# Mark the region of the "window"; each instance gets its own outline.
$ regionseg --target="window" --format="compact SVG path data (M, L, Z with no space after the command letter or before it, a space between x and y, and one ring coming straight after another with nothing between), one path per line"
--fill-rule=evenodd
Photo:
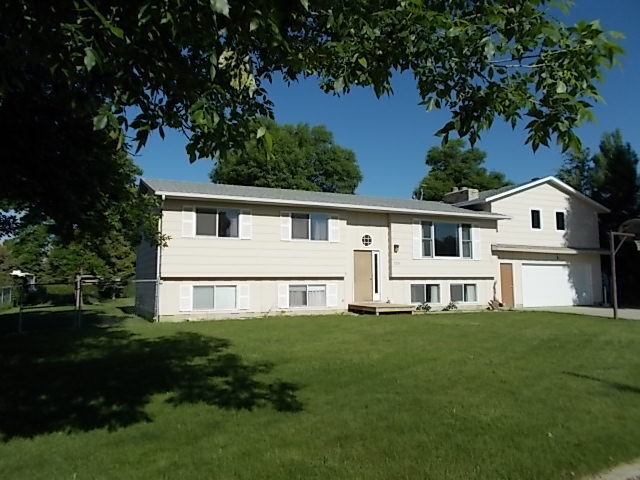
M456 302L477 302L477 288L476 284L451 284L450 287L450 293L451 301Z
M219 286L193 286L193 302L192 306L193 310L227 310L236 309L236 285L223 285Z
M540 210L532 209L531 212L531 228L534 229L541 229L541 215Z
M411 303L440 303L440 286L436 284L411 284Z
M205 236L215 236L217 232L216 225L217 227L216 216L216 210L212 209L198 208L196 211L196 235Z
M461 227L462 254L463 258L473 258L473 246L471 230L471 226L467 224L463 224Z
M372 243L372 238L370 235L366 234L364 235L363 236L361 240L363 245L363 246L367 247L371 245Z
M196 211L196 235L201 236L207 236L230 237L237 238L239 235L239 210L233 209L224 209L198 208Z
M422 228L422 257L432 257L432 222L423 221L421 222Z
M557 211L556 213L555 211L556 225L556 230L560 231L564 231L566 229L565 222L565 212Z
M326 285L289 285L289 306L294 307L326 307Z
M452 257L473 258L473 243L472 226L469 224L462 224L438 222L421 221L422 239L422 257Z
M311 214L291 213L291 239L301 239L327 241L328 239L328 216L323 214Z

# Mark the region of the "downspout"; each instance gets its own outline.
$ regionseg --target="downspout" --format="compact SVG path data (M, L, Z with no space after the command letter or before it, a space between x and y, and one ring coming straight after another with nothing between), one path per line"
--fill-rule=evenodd
M154 304L154 322L160 322L159 305L159 289L161 281L161 273L162 251L163 243L159 242L157 250L156 269L155 295ZM161 214L159 221L159 230L161 236L163 232L163 209L165 200L165 196L163 193L161 196L160 212Z

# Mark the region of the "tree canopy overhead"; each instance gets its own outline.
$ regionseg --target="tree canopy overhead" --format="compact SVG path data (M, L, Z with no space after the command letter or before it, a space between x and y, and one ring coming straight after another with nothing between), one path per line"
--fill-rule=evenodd
M272 139L272 156L266 157L257 140L250 141L246 147L239 151L232 151L226 156L218 160L210 175L212 182L220 183L341 193L354 193L362 178L354 152L334 144L332 133L322 126L311 127L306 124L277 126L273 121L263 119L258 123L261 127L270 131Z
M454 139L442 146L430 148L424 161L429 168L428 173L414 190L413 197L417 199L438 201L454 187L465 187L483 190L498 188L512 184L501 172L489 171L482 166L486 157L486 153L476 148L465 149L466 143L461 139Z
M93 172L106 156L117 160L117 152L129 147L142 148L151 132L172 128L184 131L189 138L186 149L191 161L205 157L224 158L228 152L241 150L249 137L259 138L267 152L273 142L270 133L254 129L256 117L272 116L273 108L265 86L278 74L288 81L315 75L324 91L340 94L355 86L370 86L377 96L392 92L390 79L394 71L412 71L425 109L442 108L451 111L451 118L439 132L446 139L451 131L475 141L497 116L518 125L522 120L533 149L555 137L565 147L579 143L571 129L591 116L591 105L600 98L595 83L601 79L602 68L614 64L621 49L596 21L567 26L550 14L551 0L484 1L452 0L421 1L357 0L347 1L195 0L187 2L69 0L62 3L36 0L3 0L0 13L0 122L4 129L18 116L18 138L26 138L37 147L19 192L8 197L9 202L27 206L37 196L37 206L58 224L80 225L84 217L72 204L58 205L59 189L47 189L47 168L64 170L70 195L88 212L119 203L124 179L118 172ZM29 152L3 142L3 174L12 179L24 173L19 165ZM44 142L55 148L43 153Z

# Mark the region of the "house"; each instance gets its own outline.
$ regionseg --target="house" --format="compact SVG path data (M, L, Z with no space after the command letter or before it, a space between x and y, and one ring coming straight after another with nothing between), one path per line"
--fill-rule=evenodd
M498 278L500 286L499 297L506 306L530 307L598 304L603 301L603 294L600 255L609 253L599 247L598 214L607 213L608 209L554 177L550 176L519 185L481 192L471 189L464 189L446 195L444 200L457 206L480 211L498 213L508 216L508 221L500 222L492 242L491 253L499 264Z
M496 192L478 192L467 188L448 195L444 202L434 202L239 186L143 179L140 188L159 196L162 202L161 232L170 237L166 246L138 245L136 311L141 315L169 320L261 315L275 312L292 313L345 312L350 304L369 301L414 304L427 302L436 310L453 301L461 308L483 308L494 297L516 306L540 303L539 298L568 303L597 303L602 299L597 226L597 214L607 210L556 179L550 178ZM571 298L548 296L559 291L548 278L550 274L554 282L568 282L574 293Z

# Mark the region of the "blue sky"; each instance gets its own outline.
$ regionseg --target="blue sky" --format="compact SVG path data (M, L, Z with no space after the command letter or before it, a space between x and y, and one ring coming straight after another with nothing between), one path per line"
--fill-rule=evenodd
M378 100L370 89L358 89L341 98L322 93L315 80L309 79L290 86L278 81L267 87L275 104L275 116L278 123L295 123L324 124L332 131L338 144L355 151L364 178L358 189L359 194L408 198L416 184L427 172L424 159L427 150L441 141L433 133L448 120L447 112L438 111L426 112L422 107L411 75L399 75L394 78L394 95ZM606 72L601 91L606 103L595 106L596 122L582 127L577 131L586 147L597 148L602 132L620 128L624 137L640 154L640 122L637 115L640 109L640 31L637 27L640 11L640 0L577 0L565 22L599 19L605 29L622 31L627 37L621 42L627 53L622 59L622 66ZM529 146L524 145L525 133L520 129L513 130L503 122L496 121L492 129L484 134L477 146L487 153L486 167L504 172L512 181L519 182L556 173L561 161L561 153L557 147L541 148L534 154ZM190 165L184 149L186 139L178 132L170 132L163 141L155 134L135 159L147 177L208 182L208 174L214 163L210 160L202 160Z

